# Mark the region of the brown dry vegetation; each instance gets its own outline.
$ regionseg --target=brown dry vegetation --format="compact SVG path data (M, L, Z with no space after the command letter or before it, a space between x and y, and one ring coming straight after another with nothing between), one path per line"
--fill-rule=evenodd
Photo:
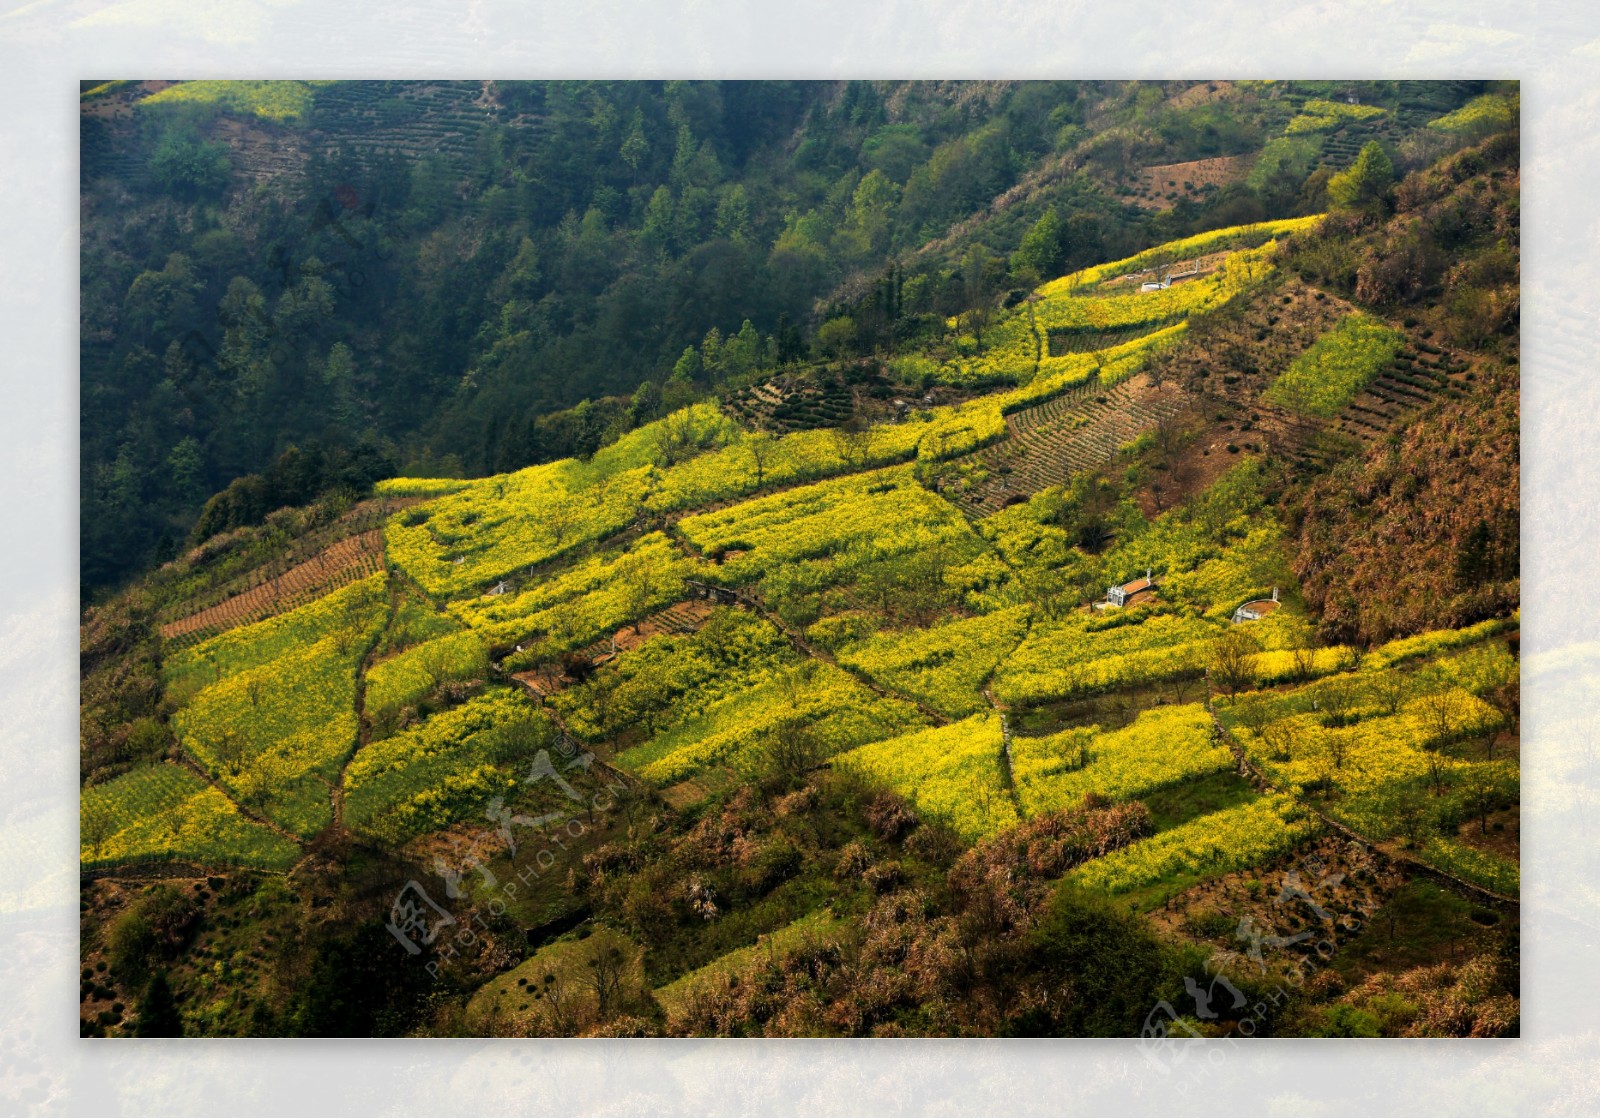
M1148 166L1141 170L1135 178L1135 192L1130 198L1135 204L1148 209L1169 209L1182 200L1198 200L1211 188L1220 188L1243 178L1255 157L1252 153L1238 156L1221 156L1176 163Z
M1514 609L1519 599L1519 411L1515 370L1504 369L1481 378L1473 395L1440 404L1394 438L1314 481L1289 512L1294 566L1307 600L1320 615L1323 633L1331 639L1375 642L1428 629L1461 626Z
M1234 89L1234 82L1226 80L1197 82L1186 89L1168 99L1167 104L1173 108L1190 108L1224 99L1231 95Z

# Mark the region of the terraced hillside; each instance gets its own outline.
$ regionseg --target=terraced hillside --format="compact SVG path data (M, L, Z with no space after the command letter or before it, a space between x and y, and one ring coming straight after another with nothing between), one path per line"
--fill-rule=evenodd
M1218 251L1262 247L1324 207L1326 173L1344 168L1341 144L1364 128L1405 160L1423 159L1514 115L1512 88L1465 82L1430 91L1389 82L1089 82L244 80L86 81L80 88L80 180L83 186L83 569L87 594L110 593L221 526L202 517L208 497L273 471L289 451L333 456L283 473L310 489L227 504L230 527L385 474L483 476L588 453L698 393L718 393L735 421L780 435L875 419L1003 386L1038 382L1073 355L1115 349L1218 308L1262 262L1237 257L1227 278L1203 267ZM1201 274L1126 301L1130 279L1171 261L1101 262L1146 247L1202 263ZM1005 310L1032 287L1037 321L1020 322ZM1250 215L1272 215L1236 245L1225 230ZM863 369L894 363L881 380Z
M792 377L774 378L729 395L725 405L729 413L750 429L783 433L838 425L849 420L855 412L853 394L840 377L825 377L819 384L815 379Z
M1155 385L1147 375L1140 375L1102 390L1097 381L1046 402L1008 415L1004 440L951 461L955 482L949 493L962 510L979 518L1051 486L1063 485L1079 475L1103 468L1140 434L1152 430L1167 419L1198 403L1199 398L1173 384Z
M159 633L166 640L210 634L263 619L307 603L339 587L374 574L382 565L382 529L372 529L344 539L305 561L217 604L163 625Z
M1137 1032L1156 1006L1182 1004L1187 960L1293 990L1259 1032L1326 1033L1385 1008L1369 1032L1424 1032L1458 980L1384 965L1360 930L1386 920L1429 953L1448 941L1482 980L1460 1009L1461 1032L1513 1032L1520 775L1515 607L1373 643L1323 640L1294 571L1296 469L1319 475L1447 399L1494 404L1468 358L1283 273L1279 246L1319 235L1315 220L1210 232L1048 283L995 318L968 349L959 323L929 349L826 370L840 379L761 380L644 423L590 454L472 480L407 478L382 483L384 524L328 541L348 519L324 510L290 540L246 531L187 557L149 585L170 615L156 632L97 613L84 626L97 738L82 793L85 921L108 929L182 910L208 931L204 946L145 947L142 967L163 967L196 1030L259 1033L287 997L245 932L296 945L353 934L408 1007L396 1032L859 1035ZM127 932L85 941L85 1018L130 981ZM1040 326L1149 329L1101 351L1050 353ZM1159 294L1122 279L1155 262L1206 257L1216 267ZM1115 1006L1091 998L1080 950L1116 955ZM116 726L109 694L150 689L164 715ZM1309 983L1311 929L1350 981ZM1367 980L1408 984L1409 1003L1346 994ZM1301 895L1363 919L1342 924L1300 912ZM1228 1009L1195 1030L1237 1028L1242 1016ZM134 897L127 884L142 873L167 880ZM1026 992L1072 990L1059 1006ZM1133 599L1107 592L1143 575Z
M1338 416L1339 429L1368 442L1394 431L1424 408L1441 399L1460 399L1468 383L1464 375L1470 371L1470 365L1459 355L1419 339L1411 339L1378 373L1362 392Z
M492 83L476 81L445 82L334 82L317 92L312 117L316 139L329 149L340 149L367 161L393 154L414 162L426 157L440 161L458 175L469 169L481 127L498 118L498 106L493 98Z

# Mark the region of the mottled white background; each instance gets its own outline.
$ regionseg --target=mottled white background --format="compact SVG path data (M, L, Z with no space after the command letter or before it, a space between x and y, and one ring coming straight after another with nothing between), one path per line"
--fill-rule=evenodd
M1147 1114L1600 1114L1600 989L1593 954L1600 941L1599 647L1592 573L1597 569L1596 206L1600 168L1600 6L1584 0L1187 0L895 0L816 3L718 0L379 3L374 0L0 0L0 564L0 1109L10 1113L305 1114ZM77 81L80 77L431 77L581 77L1522 78L1524 122L1524 1038L1505 1042L1265 1042L1215 1048L1202 1078L1158 1074L1130 1042L354 1041L339 1042L79 1041L76 997Z

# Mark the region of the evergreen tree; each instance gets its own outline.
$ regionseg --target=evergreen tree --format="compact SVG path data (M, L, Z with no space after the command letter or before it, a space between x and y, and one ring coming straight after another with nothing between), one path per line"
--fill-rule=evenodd
M674 365L672 377L693 383L701 374L703 370L701 351L692 346L687 346Z
M165 972L159 970L150 981L137 1007L137 1020L134 1035L141 1037L183 1037L183 1025L176 1001Z
M619 155L627 166L634 182L639 180L641 167L650 150L645 131L642 110L635 108L629 131L619 150Z

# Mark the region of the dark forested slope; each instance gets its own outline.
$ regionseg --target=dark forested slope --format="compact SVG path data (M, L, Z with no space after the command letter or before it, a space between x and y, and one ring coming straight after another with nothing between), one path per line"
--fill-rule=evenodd
M1432 138L1421 125L1471 98L1481 83L315 82L110 82L85 89L82 104L82 577L90 594L205 536L334 489L357 493L388 472L476 475L586 451L689 397L774 366L883 348L1052 275L1202 229L1319 210L1326 178L1375 137L1399 160L1424 163ZM1331 98L1385 109L1326 117ZM196 525L203 504L238 478L243 480Z

